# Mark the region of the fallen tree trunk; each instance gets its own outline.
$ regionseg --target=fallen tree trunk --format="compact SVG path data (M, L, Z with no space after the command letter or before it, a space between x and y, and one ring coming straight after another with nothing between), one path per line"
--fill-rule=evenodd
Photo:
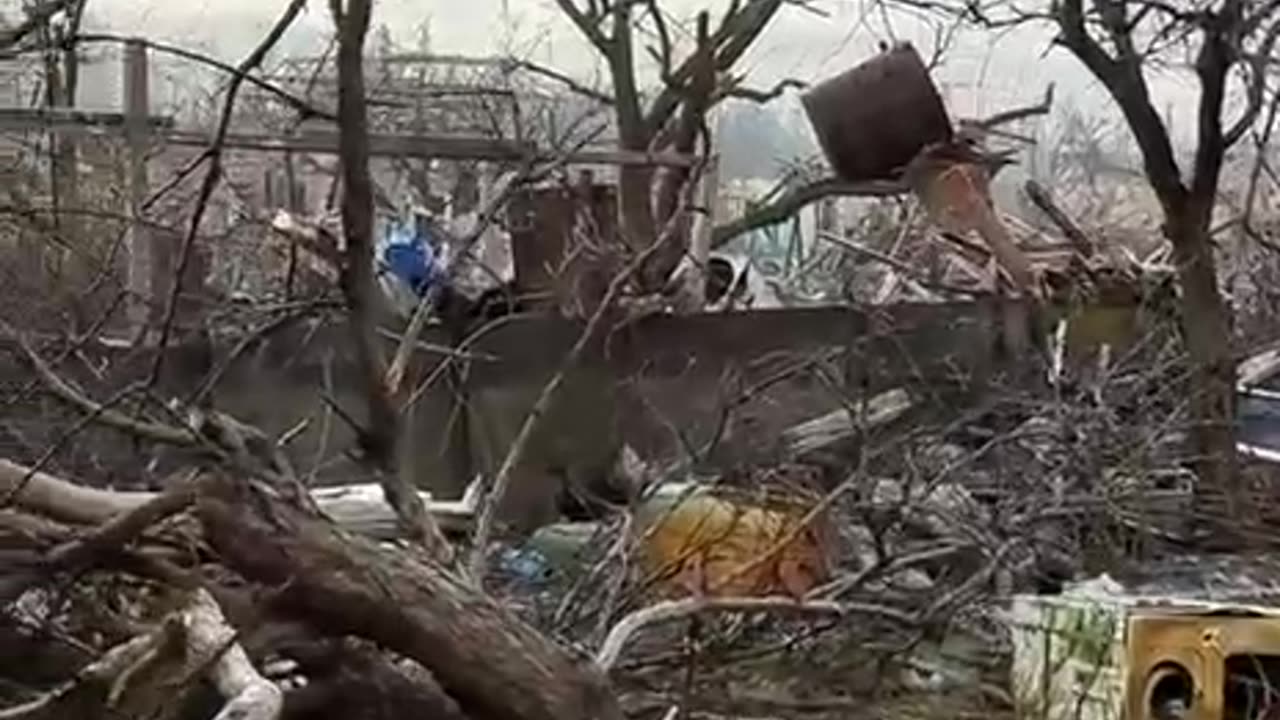
M263 668L277 680L293 681L284 698L281 720L398 720L421 717L437 720L468 720L419 664L384 653L369 643L349 638L315 638L311 628L284 618L265 619L251 594L219 583L219 571L202 575L199 568L188 571L175 564L166 572L146 559L177 560L163 557L163 547L175 538L161 536L132 548L113 548L94 559L99 576L81 578L71 599L55 611L47 604L58 591L34 592L14 617L0 618L0 664L9 687L65 687L59 697L42 697L39 712L50 717L62 717L73 697L88 694L87 704L93 705L93 688L72 689L66 679L84 676L97 654L74 639L52 638L35 618L54 611L52 622L85 622L104 638L131 638L137 631L130 621L98 615L101 602L152 607L146 596L130 593L118 598L115 588L119 573L141 577L180 589L201 587L216 600L231 626L243 633L238 640L253 659L278 658ZM89 532L37 516L0 509L0 606L17 599L27 590L57 582L56 572L70 569L58 562L65 548L90 544L116 523L139 513L138 509L118 516ZM165 716L171 720L209 720L227 706L227 696L213 682L197 685ZM16 708L35 713L37 706L29 702ZM93 709L87 718L102 714ZM159 597L159 608L168 602Z
M415 662L395 659L375 648L372 644L351 639L318 641L308 638L276 648L277 652L298 663L297 673L306 679L306 684L288 691L282 720L317 720L335 718L346 720L406 720L417 718L436 720L469 720L439 686L434 677Z
M226 479L209 484L196 504L207 540L228 567L259 583L278 587L274 602L278 608L328 634L359 636L414 660L430 671L464 714L477 720L610 720L622 715L606 679L589 661L576 659L478 590L434 564L417 561L404 551L383 549L364 539L342 534L329 522L283 502L263 487Z

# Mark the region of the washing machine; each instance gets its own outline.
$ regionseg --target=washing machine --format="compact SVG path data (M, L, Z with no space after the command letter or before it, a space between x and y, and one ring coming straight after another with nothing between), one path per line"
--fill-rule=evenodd
M1176 597L1149 597L1092 593L1014 597L1008 615L1013 645L1011 692L1019 720L1280 720L1280 609L1268 606L1227 603Z

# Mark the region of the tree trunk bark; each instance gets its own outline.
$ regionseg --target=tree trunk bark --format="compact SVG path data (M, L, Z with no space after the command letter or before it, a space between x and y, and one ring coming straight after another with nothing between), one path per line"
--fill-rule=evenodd
M444 563L452 558L452 550L417 495L411 475L399 466L400 422L394 395L386 380L387 365L380 348L376 327L380 295L374 274L374 247L373 186L369 169L369 141L363 58L364 43L370 21L372 0L349 0L343 12L337 2L333 7L338 36L337 70L338 84L339 146L344 191L341 210L343 231L347 242L346 261L340 281L348 308L348 320L368 410L367 426L358 438L366 463L376 471L388 503L396 512L408 536L424 546Z
M711 105L711 96L715 89L714 49L709 36L709 13L703 11L698 14L695 56L691 60L693 67L689 83L685 88L685 98L676 125L673 146L676 152L690 156L695 150L698 134L706 125L706 117ZM678 220L681 226L667 246L658 251L643 270L646 286L656 289L662 288L687 251L692 228L692 219L687 216ZM656 191L655 226L665 226L679 210L682 187L692 178L689 168L668 168L657 176ZM713 202L717 190L713 187L710 192ZM711 141L708 136L706 144L709 151Z
M1182 295L1180 322L1190 366L1190 401L1195 462L1201 485L1200 493L1209 496L1220 494L1225 503L1224 527L1232 526L1248 508L1236 459L1235 440L1235 365L1233 356L1230 315L1219 289L1209 227L1212 204L1192 201L1182 215L1171 219L1168 229L1173 248Z
M361 637L418 662L429 671L466 716L478 720L619 720L623 715L605 677L585 659L580 661L510 613L491 598L437 566L415 560L406 551L384 550L369 541L340 533L332 524L268 495L268 490L225 479L200 498L198 508L207 539L225 563L247 578L278 588L273 594L277 606L325 633Z
M607 54L615 99L615 113L620 147L626 151L648 152L653 133L646 128L634 68L630 3L615 3L609 13L612 17L613 35ZM618 226L622 241L632 253L641 253L652 244L657 236L658 224L655 218L652 191L653 169L644 166L632 165L619 168L617 208Z
M651 193L652 169L641 166L623 166L619 172L619 196L618 200L619 226L624 244L634 252L642 252L655 240L656 230ZM628 147L624 145L624 149L643 152L647 147Z

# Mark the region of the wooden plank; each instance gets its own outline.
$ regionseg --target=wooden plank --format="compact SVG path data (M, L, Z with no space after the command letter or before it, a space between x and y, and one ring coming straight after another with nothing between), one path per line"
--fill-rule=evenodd
M369 98L408 97L499 96L515 98L516 92L510 88L460 83L446 83L425 82L409 86L391 87L379 85L368 89ZM313 90L319 88L335 91L338 83L336 77L313 77L307 73L294 75L277 75L270 78L273 83L282 86L297 85L308 86ZM256 92L265 92L259 88Z
M408 157L502 161L517 161L557 157L557 151L535 146L531 143L479 136L392 134L370 134L370 155L377 157ZM0 109L0 131L35 131L91 135L125 133L125 114L101 113L87 114L77 109L58 113L34 114ZM338 150L338 135L336 131L305 131L289 136L232 132L226 137L225 148L285 153L337 154ZM626 165L690 167L697 162L698 157L664 152L623 151L602 147L585 147L567 153L567 162L575 164ZM170 129L172 118L153 116L146 121L155 141L177 146L207 147L213 140L212 132Z
M443 54L414 52L392 53L378 59L378 63L391 65L396 64L439 64L478 67L500 67L512 61L505 58L493 56L470 56L454 54ZM313 65L332 65L334 59L328 55L296 56L288 59L283 63L290 66Z
M397 156L430 157L451 159L518 160L532 155L536 150L531 144L481 137L430 135L399 135L371 134L369 138L370 154L374 156ZM337 154L338 148L338 133L334 131L309 131L290 136L232 133L227 135L225 148L280 152ZM170 145L205 147L212 143L212 134L199 131L169 131L160 133L159 140Z
M555 157L557 153L526 142L471 136L439 135L375 134L369 136L370 156L411 157L505 161L517 161L544 157L548 159ZM287 137L261 134L228 134L225 147L273 152L296 152L336 154L338 133L329 131L310 131ZM567 153L568 162L576 164L593 164L659 166L692 166L698 158L686 155L616 150L600 148L584 148ZM160 134L165 142L176 145L207 146L211 140L211 134L195 131L168 131Z
M92 111L61 107L51 108L24 108L2 107L0 111L0 130L13 131L34 130L59 132L83 128L89 131L99 131L108 130L116 132L123 132L128 118L128 113ZM146 117L146 125L152 129L166 129L175 127L175 119L171 116L154 115Z

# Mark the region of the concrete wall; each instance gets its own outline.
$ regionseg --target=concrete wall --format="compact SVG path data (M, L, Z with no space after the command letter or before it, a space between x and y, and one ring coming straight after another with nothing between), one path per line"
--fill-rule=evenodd
M837 408L858 394L872 394L900 384L929 389L941 400L985 386L1003 356L1017 356L1026 318L992 303L904 306L863 312L849 309L774 310L678 318L652 318L618 329L588 351L532 441L528 462L518 470L506 517L537 524L551 510L554 491L565 478L591 479L608 472L623 440L648 457L677 457L722 435L727 457L744 458L769 454L783 427ZM420 484L445 497L457 497L473 472L495 472L535 399L581 330L574 322L542 319L511 319L477 340L457 375L437 371L438 381L423 392L407 417L403 462L410 464ZM353 447L354 431L329 405L330 401L359 423L365 415L344 325L300 320L243 347L227 362L239 340L220 341L211 358L215 367L228 362L215 391L216 406L275 435L297 430L287 449L301 473L315 473L315 483L332 484L366 481L363 469L345 454ZM210 357L195 343L169 350L160 388L161 397L187 395L209 369ZM115 354L103 380L67 365L100 398L151 368L147 354ZM49 427L29 437L30 448L0 448L25 460L56 437L56 426L74 417L40 399L26 406L28 427L39 420ZM122 454L120 437L98 435L79 446L84 461L76 472L112 464L87 459L90 444L114 460L116 477L142 474L136 455ZM443 354L426 349L418 354L409 377L416 383L439 369ZM146 475L153 480L185 459L171 451ZM728 404L738 408L726 424L723 409ZM445 338L429 335L423 341L443 343Z

